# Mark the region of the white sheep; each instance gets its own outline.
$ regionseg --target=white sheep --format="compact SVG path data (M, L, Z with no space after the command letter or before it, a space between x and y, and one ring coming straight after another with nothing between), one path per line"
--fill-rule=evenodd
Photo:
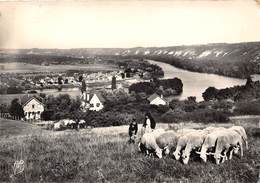
M175 131L171 130L167 131L156 138L156 142L159 147L164 150L164 151L166 155L170 153L170 150L174 147L176 147L178 139L178 135Z
M226 159L226 155L229 150L230 150L230 154L229 159L232 159L233 152L235 148L239 145L241 149L241 157L243 156L243 152L242 139L241 135L235 131L231 129L227 129L229 130L226 130L219 135L217 139L216 144L214 156L217 165L218 163L219 165L221 157L225 156L224 157L222 161L222 164ZM222 151L224 155L221 155Z
M184 164L188 164L191 152L194 150L200 149L203 143L208 132L203 130L198 130L198 131L190 133L186 136L187 140L186 146L183 152L182 156L182 160Z
M158 158L162 158L162 149L158 146L156 142L156 138L160 136L161 134L165 132L166 131L162 129L158 129L148 133L146 133L142 136L141 141L138 146L139 146L139 149L142 153L143 151L147 154L145 155L149 155L151 154L150 152L154 151Z
M246 149L248 149L248 138L245 130L244 127L240 126L233 126L228 129L230 129L236 131L241 136L243 141L244 141Z
M188 141L189 134L197 132L197 130L191 129L184 129L180 131L176 131L178 132L178 140L176 148L173 154L176 160L179 160L181 156L181 151L185 148Z

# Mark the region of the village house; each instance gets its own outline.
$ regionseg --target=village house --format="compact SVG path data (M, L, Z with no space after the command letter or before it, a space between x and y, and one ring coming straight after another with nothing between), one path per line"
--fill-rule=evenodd
M42 103L40 98L26 96L21 99L22 106L25 114L25 119L28 120L40 120L41 118L41 114L44 110L44 104Z
M89 93L91 92L83 92L81 99L82 99L81 106L82 110L85 111L89 110L94 111L99 111L103 109L104 108L104 104L105 100L101 95L100 93L96 92L95 92L92 94Z
M150 96L147 100L149 101L151 105L158 105L156 106L161 105L167 105L168 104L167 100L161 95L160 97L158 94L154 93L154 94Z

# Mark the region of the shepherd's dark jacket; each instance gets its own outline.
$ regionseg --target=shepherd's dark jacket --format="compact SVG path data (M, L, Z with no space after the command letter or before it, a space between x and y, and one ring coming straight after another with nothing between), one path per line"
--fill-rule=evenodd
M138 129L138 124L136 123L137 124L130 123L129 128L129 136L132 136L134 133L136 136Z

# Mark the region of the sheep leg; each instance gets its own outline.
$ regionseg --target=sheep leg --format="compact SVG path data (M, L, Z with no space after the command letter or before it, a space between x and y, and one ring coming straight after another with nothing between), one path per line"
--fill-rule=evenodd
M227 160L227 155L228 149L227 149L222 153L224 154L221 162L222 163L226 162L224 161Z
M243 157L243 147L242 142L239 142L240 149L241 153L241 157Z
M229 160L231 160L233 156L233 153L234 149L233 147L230 151L229 158Z
M245 142L247 151L249 149L248 145L248 141L246 139Z
M149 156L150 154L147 148L146 150L146 156Z

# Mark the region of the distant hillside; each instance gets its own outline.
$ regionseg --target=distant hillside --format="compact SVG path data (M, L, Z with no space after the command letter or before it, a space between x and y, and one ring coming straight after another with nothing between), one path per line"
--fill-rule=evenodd
M143 57L160 61L168 63L180 68L198 72L213 73L228 76L241 78L245 78L250 75L255 74L260 72L260 42L256 42L252 43L223 44L211 44L205 45L187 46L165 47L137 48L126 49L114 54L126 57Z
M228 76L241 78L245 78L253 74L260 73L260 42L251 42L247 43L224 44L226 43L200 45L184 46L162 47L140 47L125 49L127 48L90 48L68 49L27 49L19 50L16 52L20 54L49 55L83 58L97 56L109 56L109 58L114 57L146 58L168 63L180 68L198 72L213 73ZM14 50L1 50L0 55L9 52L14 52Z

